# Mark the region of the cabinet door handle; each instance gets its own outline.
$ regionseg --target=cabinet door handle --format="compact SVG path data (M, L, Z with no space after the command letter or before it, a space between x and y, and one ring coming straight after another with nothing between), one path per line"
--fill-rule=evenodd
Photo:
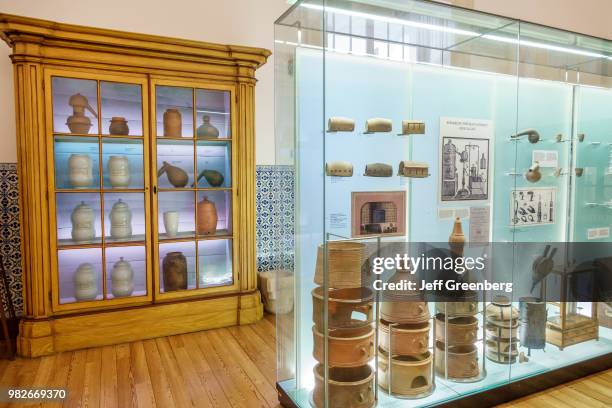
M153 190L154 194L157 194L157 186L153 186Z

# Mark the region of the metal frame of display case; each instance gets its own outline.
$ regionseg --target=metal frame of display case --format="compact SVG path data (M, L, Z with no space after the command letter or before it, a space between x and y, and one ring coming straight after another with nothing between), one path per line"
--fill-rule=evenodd
M218 44L80 26L5 14L0 14L0 37L11 47L15 88L18 167L21 205L20 217L24 292L24 313L17 340L18 354L33 357L69 350L112 344L231 325L252 323L262 318L263 308L257 286L255 244L255 130L254 122L255 71L267 61L270 51L260 48ZM147 265L147 296L59 304L55 201L51 198L55 192L53 160L52 89L51 76L73 77L141 85L143 125L143 192L147 226L144 242ZM231 142L232 240L233 284L226 286L157 294L159 265L153 245L158 245L155 210L156 178L152 174L155 148L152 105L156 100L151 85L166 81L198 88L227 90L231 93ZM101 140L109 138L131 139L135 136L110 136L100 130L83 136ZM104 243L97 246L120 247L134 243ZM91 192L104 194L104 187ZM102 118L95 121L100 129ZM101 96L98 89L97 107Z

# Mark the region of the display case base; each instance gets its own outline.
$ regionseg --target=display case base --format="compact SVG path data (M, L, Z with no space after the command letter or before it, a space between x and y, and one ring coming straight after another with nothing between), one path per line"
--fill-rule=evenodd
M491 389L486 387L480 392L466 395L450 401L446 401L436 406L447 408L456 407L494 406L551 388L561 384L612 368L612 352L597 357L528 377ZM276 386L280 405L286 408L303 408L292 399L287 389L294 385L293 379L281 382L277 382ZM393 403L394 407L399 406Z
M120 310L115 310L77 315L59 316L47 319L23 319L20 324L17 345L18 355L25 357L35 357L53 354L58 352L109 345L235 325L253 324L263 318L263 309L259 291L205 299L198 299L176 303L163 303Z

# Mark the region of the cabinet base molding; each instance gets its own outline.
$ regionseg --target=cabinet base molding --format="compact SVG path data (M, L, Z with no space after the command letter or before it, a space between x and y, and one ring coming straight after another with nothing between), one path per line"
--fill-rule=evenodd
M254 323L263 318L263 308L259 291L237 294L229 296L172 303L150 305L123 310L117 310L80 315L60 316L44 320L32 319L23 319L20 324L17 342L18 355L25 357L38 357L64 351L103 346L235 325L244 325Z

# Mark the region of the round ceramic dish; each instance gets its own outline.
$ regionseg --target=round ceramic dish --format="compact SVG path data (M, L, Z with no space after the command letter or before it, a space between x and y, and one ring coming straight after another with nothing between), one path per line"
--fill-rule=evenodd
M432 380L433 372L432 367L433 361L431 352L427 351L423 354L411 356L393 356L391 367L389 365L389 355L383 350L379 348L378 382L382 389L389 391L389 376L391 376L391 394L402 397L422 398L433 393L433 385Z
M389 322L385 321L381 319L379 327L379 347L387 353L389 350L389 342L391 339L391 349L393 355L420 355L426 353L428 349L429 339L429 324L428 322L411 325L409 324L400 324L389 327ZM391 336L388 334L391 329Z
M472 345L466 346L448 346L446 361L448 369L448 378L452 380L469 380L478 377L480 373L480 368L478 362L478 354L476 346ZM443 343L436 342L436 346L435 363L436 371L441 377L446 377L445 364L445 348Z
M374 373L372 369L368 364L360 367L344 368L337 367L329 369L328 386L328 408L369 408L375 406L374 383ZM325 390L324 373L325 368L323 364L318 364L313 368L315 379L315 386L312 395L312 405L317 408L324 408L324 394Z
M334 289L329 291L328 300L328 328L332 329L337 328L346 328L363 326L372 323L373 319L373 293L370 289L364 288L347 288L343 289ZM323 332L324 323L324 287L317 287L312 291L313 305L313 320L318 331Z
M355 367L365 365L374 357L375 329L370 326L364 326L359 328L333 329L329 331L328 344L328 363L330 367ZM325 339L322 333L318 332L313 325L314 350L313 356L320 363L324 363L324 351Z
M469 300L471 301L465 300L467 301L455 302L436 302L435 309L436 307L436 313L447 314L452 317L469 316L475 316L478 312L478 302Z
M327 245L328 254L327 265L328 287L333 288L352 288L364 286L365 282L362 282L362 278L370 272L367 264L366 245L362 243L340 241L342 242L329 242ZM325 260L325 254L324 245L319 245L317 253L317 260L314 280L317 285L324 286Z
M427 302L407 301L383 301L381 305L381 318L388 322L407 324L414 324L427 322L429 320L430 316L429 310L427 306Z
M475 343L477 339L478 321L474 316L467 316L448 319L448 324L445 331L445 318L443 314L438 314L435 319L436 331L436 341L446 342L446 334L448 337L448 343L450 346L465 345L470 345Z

